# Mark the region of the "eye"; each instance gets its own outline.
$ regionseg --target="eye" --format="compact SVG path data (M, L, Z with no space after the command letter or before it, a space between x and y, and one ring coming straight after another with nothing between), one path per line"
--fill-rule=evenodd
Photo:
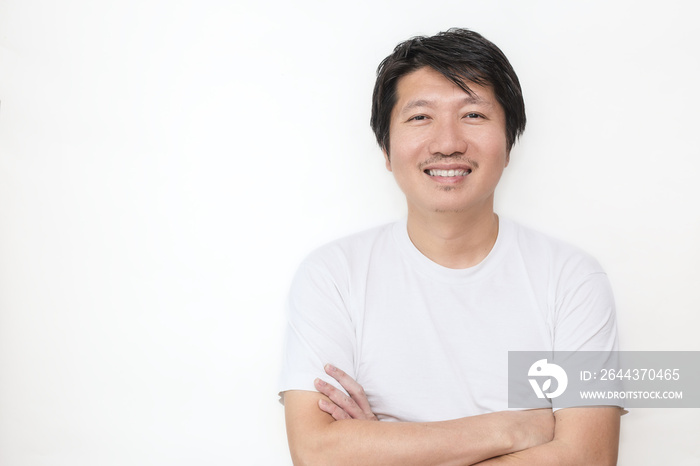
M465 114L464 118L474 119L483 118L483 116L477 113L472 112L470 113Z
M427 119L428 117L425 115L417 115L412 117L407 121L422 121Z

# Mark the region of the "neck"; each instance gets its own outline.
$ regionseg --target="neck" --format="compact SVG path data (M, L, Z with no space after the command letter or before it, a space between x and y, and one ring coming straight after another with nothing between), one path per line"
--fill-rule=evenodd
M477 265L489 254L495 243L498 233L499 224L497 215L491 210L475 214L460 212L433 212L426 214L422 214L409 208L407 225L409 237L418 250L424 255L433 261L445 267L456 269L468 268Z

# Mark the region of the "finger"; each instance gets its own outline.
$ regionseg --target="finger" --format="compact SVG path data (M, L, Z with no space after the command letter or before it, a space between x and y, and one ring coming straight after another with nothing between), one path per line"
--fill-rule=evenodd
M335 420L352 419L350 415L333 403L320 398L319 403L319 408L323 411L331 415Z
M317 378L314 382L316 389L321 393L325 395L336 405L343 410L353 418L357 419L360 418L364 418L364 413L359 407L353 399L332 385L322 380Z
M352 398L364 414L374 416L367 398L363 387L345 372L338 368L330 364L326 364L324 368L327 374L336 379Z
M353 399L329 383L317 378L314 382L315 386L319 392L325 395L336 405L348 413L352 418L359 417L363 414L361 410L357 405Z

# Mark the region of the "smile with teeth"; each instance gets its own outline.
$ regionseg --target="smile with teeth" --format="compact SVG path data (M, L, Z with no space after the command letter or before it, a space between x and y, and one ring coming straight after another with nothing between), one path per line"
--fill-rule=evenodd
M461 176L465 176L472 172L470 169L465 170L461 169L453 170L445 170L431 169L426 171L426 173L431 176L448 177Z

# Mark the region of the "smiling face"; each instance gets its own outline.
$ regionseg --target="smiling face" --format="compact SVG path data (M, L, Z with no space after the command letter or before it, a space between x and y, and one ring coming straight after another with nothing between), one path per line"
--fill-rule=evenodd
M402 77L397 84L397 101L392 111L389 135L390 154L385 153L387 168L392 171L399 186L407 197L409 213L448 212L469 212L475 215L492 214L494 191L508 162L508 152L505 127L505 114L490 88L470 83L471 96L432 68L424 67Z

